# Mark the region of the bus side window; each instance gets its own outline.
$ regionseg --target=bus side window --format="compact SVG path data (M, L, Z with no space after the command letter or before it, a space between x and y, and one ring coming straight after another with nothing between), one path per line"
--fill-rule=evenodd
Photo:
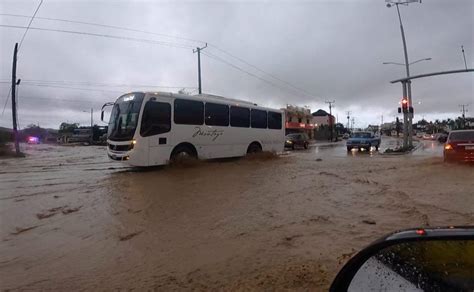
M221 104L210 103L206 103L205 106L205 121L206 125L215 126L228 126L229 124L229 106Z
M252 109L251 112L251 127L254 128L263 128L261 129L267 128L267 112L263 110Z
M271 129L282 129L282 114L280 113L268 111L268 128Z
M175 99L174 104L174 124L199 125L203 125L204 121L204 103L200 101L181 99Z
M235 106L231 106L230 109L230 125L233 127L243 127L247 128L250 127L250 109L242 107Z
M165 133L170 131L171 127L171 105L168 103L149 101L145 105L143 112L142 121L140 131L140 135L144 137Z

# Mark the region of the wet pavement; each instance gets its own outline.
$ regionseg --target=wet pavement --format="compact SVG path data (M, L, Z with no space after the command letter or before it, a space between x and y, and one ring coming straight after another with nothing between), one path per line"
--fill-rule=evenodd
M445 165L442 161L442 147L437 142L422 141L422 146L412 154L400 156L381 155L375 151L347 152L344 143L314 145L308 150L288 152L278 158L262 157L197 163L187 167L160 167L144 170L130 168L107 159L104 147L67 147L43 145L25 145L28 156L24 159L0 159L0 289L67 290L155 289L164 291L175 290L213 290L258 289L325 290L341 265L356 251L388 232L404 228L443 225L465 225L474 223L473 204L474 172L472 167L463 165ZM400 141L386 138L382 149Z

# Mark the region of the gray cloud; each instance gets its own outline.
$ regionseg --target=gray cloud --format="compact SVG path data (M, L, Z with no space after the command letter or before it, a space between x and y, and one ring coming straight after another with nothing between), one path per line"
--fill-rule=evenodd
M385 61L403 62L403 53L397 16L394 8L387 9L383 0L368 1L280 1L230 2L179 1L167 2L138 1L126 2L98 1L45 1L37 16L59 18L121 26L206 41L235 55L260 68L309 92L312 96L290 89L282 90L206 56L202 56L204 91L235 98L250 99L266 106L281 107L288 103L299 105L309 105L315 110L325 106L324 99L336 99L336 112L343 121L345 111L350 109L361 125L379 122L382 114L388 119L394 117L401 94L401 87L388 82L404 76L404 67L381 65ZM18 77L24 79L83 81L116 84L141 84L197 87L196 56L191 50L130 41L30 30L20 52ZM401 7L411 61L431 56L432 61L412 65L412 75L420 73L464 68L460 47L464 45L470 68L474 65L474 2L468 0L450 1L432 1ZM49 126L57 126L67 115L69 120L88 120L81 111L92 106L98 110L102 103L115 99L121 93L135 88L106 87L102 89L119 92L99 92L20 85L20 114L24 124L41 120ZM417 116L454 115L458 114L458 103L473 103L470 111L474 111L474 76L469 73L413 81L413 94L415 102L421 101L416 110ZM200 43L112 29L48 21L36 19L31 26L38 27L93 32L179 43L195 47ZM12 47L21 37L23 30L0 28L0 79L4 81L10 78ZM38 1L3 1L0 5L1 13L23 14L32 15ZM210 46L205 51L275 83L281 83L228 56ZM27 25L28 19L0 16L0 24ZM9 86L5 83L0 83L2 108ZM9 110L0 119L0 126L11 125Z

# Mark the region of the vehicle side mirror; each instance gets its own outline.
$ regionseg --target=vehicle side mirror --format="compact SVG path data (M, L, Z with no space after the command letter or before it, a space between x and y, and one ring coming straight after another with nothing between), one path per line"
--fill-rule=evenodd
M101 120L103 123L104 119L104 111L102 111L101 114Z
M351 258L337 275L330 287L330 291L474 291L474 226L469 227L458 227L423 229L413 229L395 233L378 240Z

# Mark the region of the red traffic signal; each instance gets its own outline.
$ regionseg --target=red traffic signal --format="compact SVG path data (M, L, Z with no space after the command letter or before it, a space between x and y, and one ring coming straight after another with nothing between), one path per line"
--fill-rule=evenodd
M402 109L403 113L407 113L408 111L408 99L405 97L403 97L401 101Z

